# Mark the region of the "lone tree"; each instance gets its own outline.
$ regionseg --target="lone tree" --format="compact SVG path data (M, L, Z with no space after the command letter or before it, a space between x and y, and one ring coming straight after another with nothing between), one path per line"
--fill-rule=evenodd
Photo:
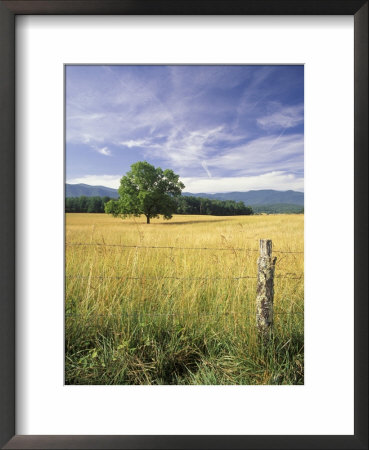
M160 167L156 168L144 160L131 165L131 170L124 176L120 179L120 186L118 190L119 195L119 199L115 201L111 200L105 204L105 212L111 214L115 217L119 216L124 218L131 215L136 216L145 215L149 225L151 218L158 218L160 214L166 219L171 219L177 204L174 198L181 195L181 190L185 187L183 183L179 181L179 176L169 169L163 170Z

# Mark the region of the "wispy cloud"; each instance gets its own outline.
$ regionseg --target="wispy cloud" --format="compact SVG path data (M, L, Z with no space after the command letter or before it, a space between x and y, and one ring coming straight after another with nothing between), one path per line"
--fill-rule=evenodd
M209 178L211 178L212 177L211 172L210 172L206 163L206 161L202 161L201 166L202 164L202 166L206 172Z
M288 190L290 189L300 191L304 191L304 182L303 178L284 172L275 171L256 176L234 177L181 177L181 181L186 185L185 192L198 193L219 193L233 191L246 191L256 189L265 189ZM74 184L84 183L83 184L106 186L111 188L118 189L120 183L121 175L86 175L81 177L67 179L67 183Z
M145 156L158 158L178 170L193 170L193 166L202 167L205 169L203 163L204 159L211 153L214 148L213 145L218 139L223 127L215 127L217 128L205 129L183 130L176 129L172 130L163 143L154 147L152 146L145 152Z
M256 120L259 126L264 129L271 130L283 128L283 129L292 128L303 123L304 117L304 108L302 104L295 106L283 107L279 107L277 111L259 118Z
M139 147L146 146L150 143L148 140L142 139L133 140L131 139L132 140L118 142L121 145L130 148L135 147Z
M166 145L156 151L155 155L163 160L168 165L180 171L183 176L190 176L196 166L203 168L209 177L219 176L226 173L236 176L243 175L255 175L263 173L267 170L273 171L295 171L303 168L303 152L304 144L303 135L299 134L291 135L271 135L250 140L240 145L236 142L230 142L218 149L214 150L214 143L218 138L217 133L197 133L197 139L192 139L191 135L183 136L172 136ZM152 155L152 152L146 152L147 156Z
M292 167L289 167L297 162L303 167L303 151L304 143L302 135L290 135L280 136L270 135L272 136L262 137L249 141L243 145L234 147L230 149L225 149L207 160L208 166L224 170L224 169L246 173L260 173L266 167L273 167L274 170L281 170L286 171Z
M86 184L98 186L104 186L109 187L117 190L120 184L121 175L84 175L84 176L73 178L67 178L67 183L72 184Z
M111 152L108 148L109 147L102 147L104 148L97 149L98 153L99 153L106 156L111 156L112 153Z
M303 68L296 66L68 66L66 84L66 119L67 173L74 178L85 177L89 173L114 174L118 171L122 175L128 171L132 163L144 159L154 165L173 169L183 177L198 178L206 174L207 179L227 179L257 176L274 172L303 176L303 126L304 120L303 97Z
M276 171L255 176L245 177L224 177L202 178L190 178L185 177L181 178L186 187L185 191L193 193L221 193L233 191L243 191L263 189L288 190L304 191L304 181L302 177L297 177L292 174Z

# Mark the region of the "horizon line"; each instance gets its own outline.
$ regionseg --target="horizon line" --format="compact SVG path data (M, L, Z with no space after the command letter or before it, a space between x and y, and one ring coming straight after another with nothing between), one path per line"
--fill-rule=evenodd
M219 192L213 191L215 192L199 192L181 191L184 193L199 194L203 193L210 194L222 194L236 192L240 192L261 191L265 191L270 190L278 192L287 192L289 191L303 193L304 195L304 191L302 191L291 189L282 190L278 189L268 188L270 189L251 189L244 191L230 190L232 191ZM65 180L65 184L68 184L74 186L81 185L95 187L102 187L106 189L114 190L118 190L118 188L112 188L107 186L101 185L93 185L85 183L71 183Z

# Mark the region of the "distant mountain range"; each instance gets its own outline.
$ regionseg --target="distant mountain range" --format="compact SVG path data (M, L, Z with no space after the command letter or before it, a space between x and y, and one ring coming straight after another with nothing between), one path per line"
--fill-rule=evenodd
M259 205L290 204L304 206L304 193L291 190L286 191L268 190L249 190L251 191L241 192L237 191L233 192L209 194L203 193L190 193L184 192L183 195L188 196L204 197L205 198L221 200L226 200L243 201L248 206Z
M205 193L192 193L184 192L183 195L200 197L212 199L242 201L248 206L258 206L260 211L264 210L263 206L269 209L274 205L278 205L278 209L296 206L303 207L304 203L304 193L291 190L284 191L270 190L249 190L251 191L241 192L237 191L233 192L209 194ZM98 196L102 197L107 196L111 198L118 198L117 190L102 186L93 186L85 184L66 184L66 197L73 197L88 196L86 197Z
M82 196L91 197L97 196L102 197L107 196L111 198L118 198L118 193L116 189L114 189L102 186L95 186L84 184L66 184L66 197L78 197Z

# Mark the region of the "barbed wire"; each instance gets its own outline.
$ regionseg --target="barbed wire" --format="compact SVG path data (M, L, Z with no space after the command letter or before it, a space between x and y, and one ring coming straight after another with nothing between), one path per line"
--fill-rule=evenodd
M253 279L257 279L257 276L251 276L229 277L177 277L173 276L153 277L143 277L119 276L106 276L84 275L66 275L66 278L71 279L106 279L129 280L159 280L163 279L184 280L188 281L219 280L230 280ZM305 277L302 275L294 277L288 276L276 276L275 279L283 279L300 280Z
M65 313L65 317L105 317L123 317L127 316L132 317L146 316L153 317L165 317L176 316L205 317L232 316L241 316L246 317L245 313L235 312L228 312L206 313L188 313L184 312L168 313L149 313L151 312L139 313L140 312L132 313L123 312L121 313L110 313L98 314L88 313L84 314L80 313ZM304 315L304 311L274 311L273 314L276 315ZM256 310L252 312L256 315ZM251 314L248 315L251 317Z
M78 278L87 279L91 278L96 279L106 279L139 280L159 280L163 279L186 280L191 280L195 281L208 280L237 280L245 278L251 278L253 279L258 277L254 276L230 277L178 277L174 276L152 277L148 277L114 276L106 276L72 275L66 275L66 278Z
M116 244L94 243L72 243L66 242L65 245L68 246L94 246L111 247L130 248L149 249L153 249L190 250L203 250L226 251L238 251L259 252L259 249L246 248L226 247L187 247L165 246L150 246L134 245ZM303 251L293 251L273 250L274 253L289 254L303 254Z

